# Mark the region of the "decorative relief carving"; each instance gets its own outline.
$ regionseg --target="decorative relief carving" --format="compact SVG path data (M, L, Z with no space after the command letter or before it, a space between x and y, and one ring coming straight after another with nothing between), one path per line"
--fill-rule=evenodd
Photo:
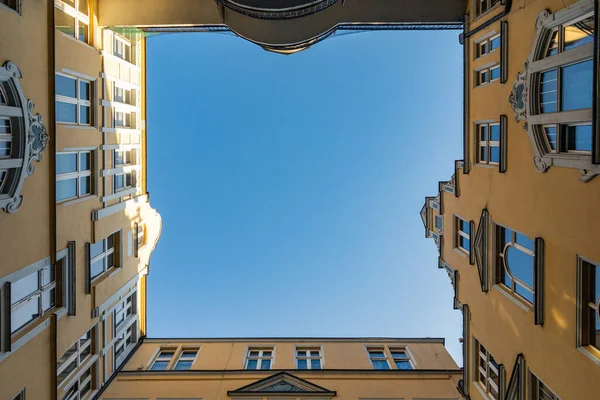
M525 120L525 124L523 126L525 131L527 131L527 125L528 107L527 107L529 100L528 75L528 62L526 61L523 67L523 72L517 73L513 87L509 96L509 102L513 111L515 114L515 121Z

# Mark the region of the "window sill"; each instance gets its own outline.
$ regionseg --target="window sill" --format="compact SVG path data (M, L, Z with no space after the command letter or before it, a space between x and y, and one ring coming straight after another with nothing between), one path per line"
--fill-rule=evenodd
M92 46L80 40L61 31L57 29L55 29L55 31L64 37L78 43L91 50L96 51L96 49Z
M60 203L59 204L63 206L68 206L79 203L89 200L93 199L98 198L98 195L90 195L88 196L87 196L71 200L70 200Z
M489 164L479 163L475 163L475 166L484 168L495 169L498 167L498 164Z
M489 52L481 55L473 59L475 60L472 61L477 61L481 59L486 57L487 56L496 52L500 49L499 48L495 48L497 49L492 50Z
M21 12L10 7L6 5L2 4L0 4L0 10L6 10L12 12L17 15L20 16L21 16ZM19 2L19 7L17 8L20 8L21 4Z
M578 350L594 362L599 365L600 365L600 351L590 346L582 346L578 347Z
M98 130L95 126L91 125L81 125L65 123L58 122L57 124L58 124L68 129L74 129L91 130L98 131Z
M525 311L528 312L532 311L532 309L533 305L525 304L522 300L518 299L513 295L505 290L499 285L494 283L493 288L496 290L501 293L509 299L514 303L520 308Z
M497 82L500 82L500 78L498 78L491 81L484 83L476 85L473 87L476 88L485 87Z
M468 258L470 254L460 249L455 247L453 250L457 253L463 257Z

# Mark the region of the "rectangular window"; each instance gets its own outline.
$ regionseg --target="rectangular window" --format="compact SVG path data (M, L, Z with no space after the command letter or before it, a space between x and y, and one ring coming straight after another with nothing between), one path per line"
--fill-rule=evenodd
M117 86L115 82L114 88L114 92L113 101L122 103L127 104L133 104L132 101L133 97L132 96L132 91L118 86Z
M179 357L174 369L177 370L190 370L196 358L198 351L197 349L184 349Z
M581 122L583 123L565 124L561 124L543 125L544 132L549 152L558 153L580 153L587 154L591 153L592 147L592 136L593 134L591 122Z
M530 371L530 380L531 400L559 400L561 399L536 376Z
M593 43L594 21L594 15L591 13L555 28L552 32L551 36L545 55L547 57L582 46L589 43Z
M495 225L495 246L496 267L496 283L500 284L510 292L519 298L524 300L530 304L534 304L535 244L533 240L522 234L505 227L499 225Z
M64 395L63 400L81 400L85 399L88 394L93 390L94 386L95 366L93 365L88 369L66 390Z
M133 149L126 150L120 149L114 149L114 168L126 165L130 165L137 164L135 154L135 150Z
M72 77L56 73L55 78L56 122L71 124L88 125L92 125L92 109L91 105L92 89L92 85L91 81Z
M1 4L8 7L9 8L20 13L20 0L0 0L0 4ZM20 397L16 397L16 399L20 399Z
M371 362L375 370L389 370L390 366L387 359L384 348L369 348L368 351Z
M114 55L128 62L133 62L132 59L131 43L126 39L122 37L115 33L113 43L113 55Z
M173 350L161 350L157 357L155 359L150 369L151 370L157 371L162 370L167 370L175 351Z
M470 223L464 220L457 216L455 216L455 227L456 231L455 236L455 247L465 253L470 253Z
M435 225L438 230L441 230L443 226L443 220L442 216L438 215L436 215L435 218Z
M122 325L128 318L136 313L136 300L137 292L135 292L120 301L117 305L113 313L114 318L113 323L115 335L116 336Z
M499 369L498 365L491 354L476 340L474 340L475 349L475 355L476 359L475 364L474 381L490 398L498 400L499 386Z
M273 348L249 348L246 361L245 369L250 370L270 370L273 358Z
M399 349L395 349L391 348L390 350L395 365L397 369L402 370L410 370L414 369L410 359L410 356L405 348Z
M484 39L476 43L476 58L481 57L494 51L499 48L501 44L501 40L500 35L496 35L489 38Z
M115 368L118 368L128 353L128 349L131 349L137 341L137 323L134 323L131 325L116 336L117 339L114 346L114 358Z
M476 6L476 15L481 15L495 6L500 3L500 0L475 0L477 1Z
M145 244L145 229L146 227L144 223L141 223L137 225L137 239L136 237L137 242L137 246L138 250L142 248Z
M500 79L501 75L501 69L499 65L496 65L478 70L477 69L476 76L476 86L480 86Z
M477 162L481 164L499 164L500 160L500 123L483 123L481 124L477 124L476 127L478 138L477 140L479 144L477 156Z
M86 362L92 354L92 329L78 339L63 355L58 362L57 367L57 385L59 385L67 379L75 370Z
M579 258L579 300L578 298L580 317L579 315L580 327L580 346L592 346L598 355L600 351L600 264L587 261Z
M9 118L0 118L0 158L9 158L11 155L12 142L11 123Z
M118 233L113 233L106 238L90 245L90 278L93 279L101 275L116 266L116 253L115 248L118 244L120 239Z
M114 111L114 118L113 125L114 127L129 128L135 128L135 118L133 113L118 111Z
M52 312L57 304L57 281L54 266L47 265L12 283L10 292L11 302L11 333L15 333L32 322Z
M89 43L89 12L87 0L55 0L55 28L60 31L85 43Z
M130 172L126 172L113 175L113 188L115 193L132 187L134 186L135 174L135 170Z
M25 393L25 392L23 389L18 395L13 398L13 400L26 400ZM2 1L0 1L0 4L2 4Z
M58 202L88 196L92 194L92 167L93 161L92 152L88 151L74 151L76 152L57 153L56 158L56 198Z
M322 369L322 361L321 350L318 348L302 348L296 350L297 369L307 369L318 370Z
M551 113L561 111L570 111L591 108L592 104L593 61L592 59L549 70L541 73L540 82L540 113Z

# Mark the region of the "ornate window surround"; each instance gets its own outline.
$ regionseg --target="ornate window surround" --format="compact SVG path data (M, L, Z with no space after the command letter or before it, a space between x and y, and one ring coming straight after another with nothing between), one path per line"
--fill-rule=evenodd
M524 64L522 73L517 73L509 101L514 112L516 121L525 121L523 127L530 139L534 153L534 163L537 170L545 173L549 167L554 166L580 169L581 175L580 180L586 183L600 173L600 164L593 164L592 154L553 153L546 142L542 125L562 123L593 122L593 110L597 102L594 97L592 108L588 109L542 114L537 112L539 105L539 84L541 72L554 68L590 59L594 56L593 42L571 50L548 57L544 57L547 43L551 36L553 29L559 26L590 13L594 13L594 0L581 0L579 1L554 13L544 10L538 15L536 23L536 33L532 51ZM593 135L598 136L600 132L594 128Z
M27 100L20 85L19 80L23 75L15 63L8 61L0 69L0 83L7 97L7 104L0 106L0 116L9 117L11 122L12 146L12 152L10 158L0 159L0 169L7 172L5 180L0 190L0 207L10 214L19 210L23 201L22 190L25 179L34 173L33 161L41 161L42 155L48 143L49 137L40 114L33 114L34 104L32 100Z

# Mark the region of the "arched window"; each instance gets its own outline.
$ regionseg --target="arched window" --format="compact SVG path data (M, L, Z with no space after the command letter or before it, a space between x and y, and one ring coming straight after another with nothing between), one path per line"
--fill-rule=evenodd
M16 212L20 207L23 201L21 193L24 180L34 172L33 160L40 161L42 153L45 149L48 141L48 135L39 114L33 114L34 103L26 99L19 83L19 79L22 75L17 65L11 62L7 62L0 69L0 207L9 213Z
M592 124L594 63L593 59L594 33L594 2L590 0L582 0L553 14L545 10L540 13L536 22L537 31L533 48L524 67L524 72L518 74L509 99L517 120L525 120L524 128L527 132L533 145L535 167L542 172L553 166L576 168L582 172L581 181L588 181L600 173L600 164L593 164L592 150L593 135L598 135Z

